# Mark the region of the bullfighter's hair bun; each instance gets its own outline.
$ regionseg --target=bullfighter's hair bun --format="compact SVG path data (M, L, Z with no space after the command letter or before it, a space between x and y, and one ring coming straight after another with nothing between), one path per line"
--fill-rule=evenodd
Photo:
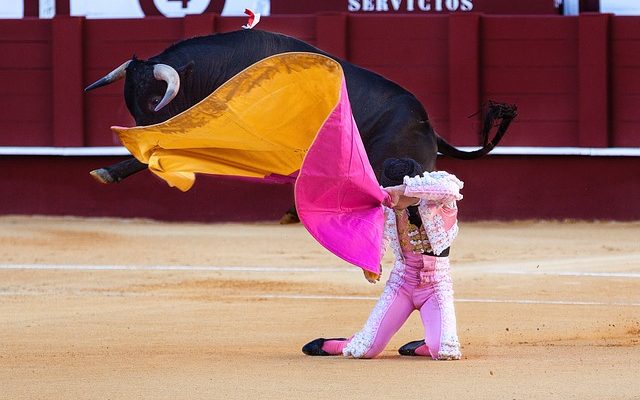
M424 171L423 167L416 161L410 158L387 158L383 164L383 169L380 181L380 184L384 187L401 185L405 176L414 177L418 175L422 175Z

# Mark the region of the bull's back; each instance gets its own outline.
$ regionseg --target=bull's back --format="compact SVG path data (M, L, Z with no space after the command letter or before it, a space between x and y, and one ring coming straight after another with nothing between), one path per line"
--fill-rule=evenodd
M195 60L195 77L201 81L196 87L199 93L193 98L194 104L210 94L221 85L246 68L267 57L288 52L310 52L325 55L339 62L343 68L353 114L368 153L372 156L372 164L379 164L377 159L392 155L401 156L402 146L414 146L415 140L435 142L435 134L428 121L426 111L414 95L399 85L375 73L328 54L310 44L286 35L257 30L242 30L188 39L172 46L156 57L158 61L179 65ZM413 156L423 159L435 159L434 147L429 145L422 156L417 152ZM391 154L386 154L390 146L395 149ZM385 151L376 148L385 146Z
M339 62L343 68L354 115L357 122L363 122L380 111L384 103L397 96L413 96L410 92L393 82L377 74L331 55L305 42L286 35L258 30L241 30L187 39L170 47L152 60L176 65L185 64L190 61L196 61L196 75L208 76L209 85L201 88L203 99L232 77L246 68L267 57L288 52L310 52L325 55ZM210 76L213 72L217 76Z

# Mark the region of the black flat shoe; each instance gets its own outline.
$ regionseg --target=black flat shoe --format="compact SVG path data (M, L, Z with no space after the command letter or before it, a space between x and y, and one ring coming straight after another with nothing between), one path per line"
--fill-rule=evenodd
M416 356L415 350L419 347L426 344L424 340L416 340L418 341L414 341L407 343L398 349L398 351L400 355L409 356Z
M330 356L333 355L323 350L322 347L325 341L332 340L348 340L345 338L332 338L328 339L322 338L318 338L306 344L302 348L302 352L307 355L312 356Z

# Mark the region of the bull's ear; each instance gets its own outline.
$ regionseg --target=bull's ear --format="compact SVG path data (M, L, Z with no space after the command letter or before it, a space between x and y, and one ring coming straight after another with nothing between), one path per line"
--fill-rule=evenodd
M188 63L178 68L177 67L177 71L181 77L182 78L188 77L192 72L194 68L195 64L194 61L189 61Z

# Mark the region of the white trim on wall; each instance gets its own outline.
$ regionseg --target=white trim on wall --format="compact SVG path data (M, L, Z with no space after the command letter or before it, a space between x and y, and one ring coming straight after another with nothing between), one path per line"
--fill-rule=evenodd
M25 156L117 156L130 155L129 151L125 148L120 146L100 147L39 147L21 146L19 147L0 147L0 155Z
M595 156L640 157L640 147L623 147L601 148L573 147L545 147L503 146L499 146L493 150L489 155L510 155L533 156ZM125 148L120 146L98 147L42 147L20 146L12 147L8 146L4 147L0 147L0 156L118 156L126 156L131 154ZM471 151L479 149L479 147L458 147L458 149L465 151Z
M599 148L577 147L548 147L526 146L498 146L488 155L534 155L545 156L631 156L636 157L640 156L640 148L624 147ZM480 147L459 147L460 150L469 151L477 150Z

